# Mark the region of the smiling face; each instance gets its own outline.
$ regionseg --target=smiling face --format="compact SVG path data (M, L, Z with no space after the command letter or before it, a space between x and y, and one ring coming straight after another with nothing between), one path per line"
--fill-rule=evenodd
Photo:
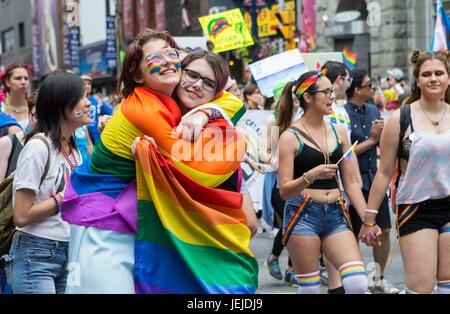
M9 89L10 93L17 93L25 95L28 89L29 85L29 76L27 70L23 68L20 67L13 70L11 75L9 79L6 80L6 84Z
M170 96L179 82L181 73L179 59L179 57L174 54L174 51L164 39L153 39L142 46L143 56L139 66L141 77L135 79L136 83L141 84L157 92Z
M183 112L187 112L192 109L200 105L208 103L215 98L216 92L217 79L212 68L204 58L197 59L188 64L183 71L182 78L180 84L176 90L176 94L180 102L180 106Z
M444 97L445 93L448 88L450 83L449 79L449 75L447 71L446 67L442 61L434 59L424 62L420 69L419 75L417 79L417 85L421 91L422 94L431 97Z
M82 96L82 97L72 110L71 110L65 115L69 118L67 120L74 125L74 128L77 128L81 126L89 124L91 122L90 113L90 108L91 104L89 100L87 98L87 94L86 94Z

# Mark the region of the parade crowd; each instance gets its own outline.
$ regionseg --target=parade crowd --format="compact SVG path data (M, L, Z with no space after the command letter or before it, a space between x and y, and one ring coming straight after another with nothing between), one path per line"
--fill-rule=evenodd
M330 294L398 293L415 294L450 294L450 51L412 51L413 80L410 84L401 69L389 69L384 78L372 78L366 69L349 69L343 62L331 61L303 74L294 81L279 82L273 89L274 99L265 99L256 85L250 82L242 87L231 77L227 62L214 52L180 48L170 33L144 29L132 42L123 61L116 95L104 96L94 92L91 77L62 69L49 74L35 91L30 92L30 74L27 65L13 64L0 74L3 91L0 95L0 292L17 294L152 293L252 294L257 292L259 266L249 246L263 219L276 231L272 249L263 265L273 278L297 287L299 294L319 294L321 283L326 283ZM235 126L247 110L272 110L259 141L259 156L248 156L246 138ZM391 233L398 237L405 278L405 287L392 287L384 274L391 249ZM242 171L242 162L264 174L263 211L256 213ZM359 245L369 245L379 268L370 286ZM283 275L278 258L286 247L290 258ZM396 220L391 225L391 212Z

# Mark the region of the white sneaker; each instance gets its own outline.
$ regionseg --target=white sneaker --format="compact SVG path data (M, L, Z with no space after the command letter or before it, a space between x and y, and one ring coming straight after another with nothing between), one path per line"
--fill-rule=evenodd
M398 294L400 293L400 289L393 287L393 285L385 279L383 279L373 285L374 286L369 287L369 291L373 294Z

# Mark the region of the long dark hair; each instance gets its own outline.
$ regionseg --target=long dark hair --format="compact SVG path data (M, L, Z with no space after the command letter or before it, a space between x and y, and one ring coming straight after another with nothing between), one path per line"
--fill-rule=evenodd
M204 58L207 63L209 64L213 71L215 76L217 85L215 92L216 95L224 89L228 80L229 74L228 66L225 60L220 56L212 52L207 51L200 49L190 53L183 59L182 64L182 69L184 69L191 63L196 60Z
M415 80L411 87L411 96L406 100L406 104L410 104L420 99L421 97L421 91L417 84L418 79L420 74L420 70L422 66L426 61L433 60L438 60L442 62L445 66L447 72L450 76L450 65L449 63L450 51L444 50L433 52L414 50L413 54L411 58L411 62L414 66L413 73ZM450 88L447 88L445 95L445 101L450 104Z
M292 91L294 88L294 91L304 82L312 76L317 75L317 71L309 71L300 76L299 79L294 82L288 83L283 90L279 100L279 112L277 120L277 124L280 128L280 135L291 125L294 112L294 106L292 96ZM305 93L314 93L317 89L317 82L308 88L303 95L299 98L300 106L305 112L307 109L307 104L304 98Z
M36 127L26 137L26 141L38 133L43 133L51 139L55 147L60 149L62 144L62 140L61 119L67 119L67 112L72 110L84 96L85 92L85 86L83 81L79 76L69 73L61 71L56 71L47 76L43 82L39 90L36 102L36 108L37 122ZM71 136L69 143L74 149L76 146L74 138Z
M122 97L126 98L133 92L135 88L143 84L137 84L135 80L142 78L142 74L139 67L143 57L143 52L142 47L151 40L160 39L164 40L173 48L178 49L178 46L170 33L166 31L160 32L147 28L138 34L130 46L123 62L122 70L117 85L118 92Z

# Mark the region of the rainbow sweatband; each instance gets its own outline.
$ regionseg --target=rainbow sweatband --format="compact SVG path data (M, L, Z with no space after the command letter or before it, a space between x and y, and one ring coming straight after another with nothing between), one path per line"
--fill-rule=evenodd
M344 279L349 277L362 275L364 276L366 275L364 265L358 264L352 264L354 265L350 265L346 266L339 270L341 275L341 278Z
M316 83L318 79L324 76L326 76L328 70L326 69L321 70L323 71L317 71L317 74L314 75L309 78L305 81L296 89L295 93L298 98L302 98L301 97L310 87Z
M318 271L313 273L302 275L297 275L299 286L305 287L307 286L308 287L320 285L320 271Z

